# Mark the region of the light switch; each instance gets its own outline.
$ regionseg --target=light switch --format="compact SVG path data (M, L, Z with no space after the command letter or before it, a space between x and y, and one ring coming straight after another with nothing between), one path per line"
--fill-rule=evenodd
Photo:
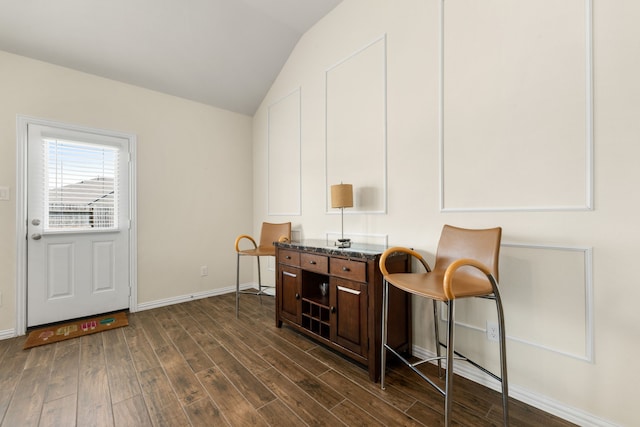
M10 198L9 187L5 186L0 186L0 201L8 201Z

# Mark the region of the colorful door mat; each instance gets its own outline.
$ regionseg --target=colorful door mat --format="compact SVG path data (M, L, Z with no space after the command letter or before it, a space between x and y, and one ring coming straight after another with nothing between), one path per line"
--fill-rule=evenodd
M95 317L79 319L68 323L51 325L31 331L24 345L23 349L44 345L95 333L129 325L126 312L118 312Z

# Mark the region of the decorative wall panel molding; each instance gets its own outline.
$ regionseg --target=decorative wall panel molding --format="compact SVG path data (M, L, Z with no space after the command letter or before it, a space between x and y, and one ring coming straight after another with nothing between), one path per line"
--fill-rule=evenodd
M506 318L507 339L588 362L594 361L593 313L592 248L503 243L501 248L500 271L500 289ZM456 305L456 323L464 327L484 332L487 318L493 321L496 317L493 303L484 306L474 300L461 300Z
M442 211L555 210L589 210L593 208L593 170L592 11L591 0L485 0L441 0L440 163L440 206Z
M301 215L301 90L299 88L268 107L268 215Z
M356 212L365 213L386 213L387 207L387 152L386 148L387 140L386 84L387 78L386 55L386 34L326 70L326 189L327 211L331 210L330 185L342 183L352 184L354 193L354 207L345 210L345 215Z

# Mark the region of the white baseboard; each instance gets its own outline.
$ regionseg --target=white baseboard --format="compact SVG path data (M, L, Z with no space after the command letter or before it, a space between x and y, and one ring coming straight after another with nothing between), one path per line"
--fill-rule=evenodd
M5 330L1 330L0 333L0 340L9 339L17 336L16 333L15 329L9 329Z
M227 286L229 287L219 288L212 290L179 296L158 300L138 304L135 311L142 311L162 307L185 302L210 297L235 292L235 286ZM241 290L257 287L257 283L249 283L240 285Z
M608 427L617 427L618 425L610 421L603 419L579 409L568 406L563 403L540 394L515 385L509 382L509 396L515 399L534 407L581 426ZM461 362L454 365L454 373L496 391L501 392L501 387L500 383L467 363ZM413 345L412 350L414 356L424 359L436 357L435 353ZM447 364L443 362L443 368Z

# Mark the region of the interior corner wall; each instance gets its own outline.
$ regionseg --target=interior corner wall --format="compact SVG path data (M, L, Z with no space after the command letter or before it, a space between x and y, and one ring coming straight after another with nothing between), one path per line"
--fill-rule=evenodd
M415 248L432 261L443 223L472 228L502 226L501 286L504 290L511 395L582 425L635 425L638 421L630 378L640 377L640 369L631 357L640 351L635 324L640 320L636 306L640 293L633 272L640 230L636 224L640 200L633 190L640 177L636 159L640 157L640 110L639 1L566 0L560 8L554 0L491 0L484 2L464 0L346 0L303 36L253 118L254 192L254 221L291 221L299 238L324 238L340 232L340 216L327 207L327 187L340 178L340 171L361 186L354 186L356 207L345 210L344 232L355 241L379 240ZM289 124L300 137L274 142L282 150L288 143L300 156L293 159L301 191L287 199L286 189L269 188L264 182L287 167L268 160L273 139L288 132L270 133L270 109L293 91L301 96ZM485 322L496 316L489 305L470 303L458 308L458 346L493 368L498 367L496 346L485 338ZM431 352L429 312L423 302L414 302L415 347ZM300 214L269 214L269 201L301 204ZM366 202L382 200L384 209L366 209ZM376 90L383 75L383 96Z
M200 294L235 289L235 276L233 242L236 236L252 228L252 175L247 164L252 158L250 117L4 52L0 53L0 185L10 187L10 201L0 201L0 291L2 298L0 309L0 332L15 329L16 243L16 119L19 115L102 129L131 133L137 135L137 304L150 305ZM209 276L201 276L200 266L208 266ZM247 268L243 280L250 281L252 271Z

